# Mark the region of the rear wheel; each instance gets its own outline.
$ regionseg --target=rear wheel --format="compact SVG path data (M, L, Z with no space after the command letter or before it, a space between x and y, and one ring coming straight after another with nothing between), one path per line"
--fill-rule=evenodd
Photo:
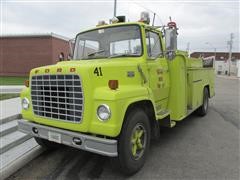
M209 102L209 93L207 88L205 86L203 93L203 102L202 106L200 106L197 110L197 114L200 116L205 116L207 114Z
M136 109L129 113L129 114L126 119L122 128L122 131L119 139L118 148L118 158L117 158L121 171L127 175L131 175L135 173L140 170L143 166L149 149L150 141L150 126L149 119L145 112L141 109Z
M57 143L46 140L41 138L35 137L34 138L39 145L45 148L50 149L56 149L60 147L61 145Z

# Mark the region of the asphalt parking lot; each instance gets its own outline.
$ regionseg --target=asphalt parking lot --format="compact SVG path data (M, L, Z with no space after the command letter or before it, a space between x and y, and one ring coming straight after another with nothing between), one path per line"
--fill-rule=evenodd
M198 117L193 114L180 123L173 129L164 129L161 133L161 138L159 142L152 142L148 158L145 165L142 170L133 176L129 177L125 177L114 168L110 162L109 158L81 151L66 147L53 151L46 151L40 156L12 175L9 179L23 180L32 179L94 179L98 178L103 179L121 179L125 178L134 179L239 179L240 175L239 146L239 80L235 79L220 78L216 78L216 96L211 100L208 115L202 118Z

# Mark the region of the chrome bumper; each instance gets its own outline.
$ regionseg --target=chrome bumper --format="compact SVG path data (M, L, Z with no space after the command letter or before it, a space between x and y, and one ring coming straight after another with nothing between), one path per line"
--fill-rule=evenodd
M21 119L23 120L18 120L18 126L19 130L25 133L30 134L36 137L49 140L49 133L55 133L59 135L60 136L59 141L58 143L73 147L79 149L107 156L114 157L118 156L117 147L117 140L108 139L96 137L66 130L56 128L38 124L36 123L25 120ZM79 141L74 141L74 139L76 139Z

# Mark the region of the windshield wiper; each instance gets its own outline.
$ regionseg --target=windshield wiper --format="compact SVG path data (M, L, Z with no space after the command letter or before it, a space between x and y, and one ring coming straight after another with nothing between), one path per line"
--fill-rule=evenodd
M105 56L99 57L101 56L96 56L98 57L87 57L79 59L81 60L89 60L102 59L109 58Z
M112 55L107 58L123 57L137 57L140 55L136 54L115 54L117 55Z
M106 50L102 49L97 51L87 54L89 55L86 56L92 56L98 53L101 53L105 51Z
M163 57L163 53L161 52L157 54L155 54L157 55L152 57L149 59L153 59L154 60L158 58L162 58Z

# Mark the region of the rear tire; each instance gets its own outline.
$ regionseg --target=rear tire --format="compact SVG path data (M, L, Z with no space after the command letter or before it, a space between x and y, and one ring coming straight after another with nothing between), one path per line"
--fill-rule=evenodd
M55 149L56 149L60 147L61 145L57 143L46 140L41 138L35 137L34 138L39 145L47 149L52 149L50 150Z
M130 175L134 174L142 168L145 162L149 148L150 142L150 138L151 134L150 129L150 124L149 119L145 112L142 109L138 108L133 110L128 114L128 115L124 122L118 143L118 157L116 158L118 165L123 173L127 175Z
M207 88L205 87L203 91L203 102L202 106L199 107L196 112L199 116L204 116L206 115L208 111L209 101L209 93Z

